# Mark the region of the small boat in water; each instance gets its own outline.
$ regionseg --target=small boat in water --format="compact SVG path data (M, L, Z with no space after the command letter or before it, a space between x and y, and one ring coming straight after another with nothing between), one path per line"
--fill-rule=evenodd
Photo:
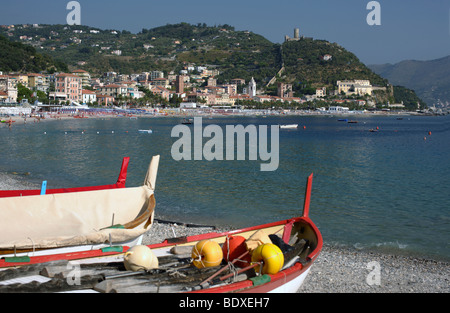
M188 125L189 124L193 124L193 119L190 119L184 118L181 123L182 124Z
M143 185L139 187L127 188L118 188L37 195L9 197L0 198L0 228L2 232L0 239L0 254L5 262L13 262L18 257L28 259L32 256L47 256L52 254L69 253L104 248L113 244L119 246L132 246L138 244L142 241L142 235L148 231L153 219L155 203L154 194L159 156L154 156L151 162Z
M31 257L30 263L43 263L31 267L24 264L7 263L0 259L0 267L9 267L22 265L7 276L0 276L0 292L59 292L70 291L107 293L111 292L174 293L235 293L296 292L303 283L311 268L321 251L323 244L322 235L309 216L309 210L313 177L311 173L307 181L302 215L285 220L221 233L212 232L193 236L167 239L160 243L146 246L139 246L118 252L93 250L57 255L47 259ZM70 284L67 279L70 266L69 260L75 260L79 270L79 284ZM138 257L139 251L146 251L139 256L152 257L152 265L148 267L139 261L130 260L135 252ZM37 274L32 278L23 277L31 275L32 270ZM21 284L14 284L17 278L22 278Z
M298 124L288 124L286 125L279 125L279 128L282 129L294 129L298 128Z
M123 159L119 175L116 184L94 186L82 187L69 188L49 189L45 189L45 194L56 194L63 193L80 192L87 191L100 190L120 188L124 188L126 183L127 174L127 170L129 162L129 157L122 158ZM36 190L0 190L0 198L9 197L17 197L37 195L41 195L42 189Z
M138 130L139 133L146 133L150 134L154 131L150 130Z
M349 120L351 121L348 121L348 123L358 123L358 121L353 120Z

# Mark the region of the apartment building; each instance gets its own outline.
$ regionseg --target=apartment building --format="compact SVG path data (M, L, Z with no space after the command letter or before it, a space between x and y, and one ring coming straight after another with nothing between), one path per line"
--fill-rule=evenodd
M91 77L90 73L84 70L79 69L72 72L73 75L76 75L82 78L82 86L90 86L91 84Z
M48 76L47 75L31 73L29 74L28 75L28 85L30 89L37 91L47 92L49 88L50 84L50 80Z
M55 77L55 89L56 93L64 94L68 97L66 99L70 101L82 102L82 78L76 75L64 73L61 73Z
M98 88L98 94L111 96L112 97L117 98L121 96L127 96L127 86L125 85L114 84L110 84Z

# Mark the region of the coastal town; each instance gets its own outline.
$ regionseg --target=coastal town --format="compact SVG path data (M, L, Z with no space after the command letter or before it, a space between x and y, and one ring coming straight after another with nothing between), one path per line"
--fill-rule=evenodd
M314 109L323 112L349 112L349 103L354 107L361 108L368 107L374 108L376 106L358 98L362 96L370 96L376 87L372 86L369 80L353 80L337 81L336 89L328 91L326 87L317 88L315 94L302 97L294 97L291 84L277 82L277 96L262 93L253 78L248 82L240 78L233 79L225 84L218 84L216 77L219 73L219 69L211 69L205 66L188 65L178 73L171 72L166 75L163 71L154 71L128 75L111 72L104 73L102 77L91 77L90 73L84 70L78 69L68 73L45 74L35 73L0 73L0 100L3 107L10 106L28 107L32 105L43 111L48 111L71 107L87 108L92 107L110 108L114 107L131 108L141 107L150 111L172 107L179 111L193 109L208 108L223 112L235 113L242 109L253 108L280 109L285 112L302 108ZM403 104L388 104L387 109L404 109ZM317 101L326 106L317 107L310 105ZM27 90L31 97L27 99L22 90Z

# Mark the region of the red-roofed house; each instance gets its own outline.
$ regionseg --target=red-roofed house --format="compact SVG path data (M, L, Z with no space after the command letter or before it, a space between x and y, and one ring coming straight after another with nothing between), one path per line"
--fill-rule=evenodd
M97 97L95 92L90 90L84 90L86 89L82 90L82 96L83 100L82 101L87 104L89 103L93 103L97 101Z
M161 86L156 86L151 89L151 92L154 94L160 95L163 98L167 100L169 100L172 92L165 88Z
M99 105L103 105L107 106L108 105L112 105L114 101L114 97L106 95L97 94L96 97Z

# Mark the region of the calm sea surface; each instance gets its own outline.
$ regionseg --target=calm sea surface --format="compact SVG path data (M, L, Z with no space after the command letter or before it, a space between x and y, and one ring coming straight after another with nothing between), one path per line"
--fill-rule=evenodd
M116 181L122 158L130 156L127 186L141 186L152 155L161 154L156 193L158 217L185 222L243 227L289 218L301 214L307 175L314 173L310 216L322 232L325 242L353 246L363 249L375 249L393 253L403 253L450 260L450 117L405 116L401 121L392 116L353 116L345 118L359 121L355 124L339 121L337 116L308 117L249 117L203 118L203 127L209 124L224 125L249 125L300 124L298 130L280 130L279 167L275 172L260 172L261 161L173 161L171 154L171 146L178 138L171 138L172 128L180 122L180 118L96 119L78 119L25 124L18 122L10 130L4 125L0 125L0 172L38 186L42 180L48 180L48 188L109 184ZM140 134L137 130L152 128L154 134ZM379 132L368 132L378 126Z

